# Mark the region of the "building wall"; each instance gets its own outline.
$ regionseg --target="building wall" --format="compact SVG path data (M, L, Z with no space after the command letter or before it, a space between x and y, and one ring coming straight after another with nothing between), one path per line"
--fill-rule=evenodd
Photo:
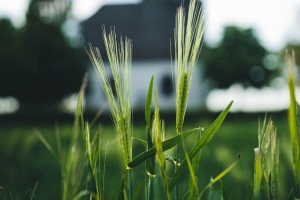
M145 105L147 94L151 76L154 74L154 86L157 90L159 101L160 111L175 111L175 88L173 88L174 78L173 79L174 68L169 60L157 60L155 61L134 61L132 65L132 76L131 89L133 109L135 111L143 110ZM190 94L189 93L188 110L198 110L204 107L206 99L207 93L207 87L202 79L200 66L197 66L192 80ZM104 93L102 89L96 73L93 67L90 67L89 74L89 87L87 95L86 104L88 110L97 111L105 104L106 100ZM154 106L154 97L152 103ZM110 110L106 109L108 111Z

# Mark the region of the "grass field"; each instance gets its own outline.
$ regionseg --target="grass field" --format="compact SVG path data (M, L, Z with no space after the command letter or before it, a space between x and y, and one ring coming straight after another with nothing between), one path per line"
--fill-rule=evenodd
M59 130L62 140L62 146L66 147L70 141L70 135L72 131L72 124L68 123L43 123L34 121L29 123L9 123L1 124L0 133L0 156L1 160L0 165L0 197L2 200L9 189L14 199L23 199L28 189L33 187L38 180L37 199L61 199L61 178L59 164L52 154L48 151L36 135L35 132L37 130L45 137L54 148L56 147L55 131ZM216 176L237 159L237 154L241 155L238 165L226 176L222 180L224 190L230 199L237 199L251 197L253 192L254 148L258 146L257 138L258 118L264 119L264 114L229 114L214 138L202 151L199 172L199 184L200 190L208 184L211 178ZM101 162L103 167L106 153L104 185L106 199L116 199L121 178L124 171L124 166L118 139L112 124L107 120L101 127ZM291 163L290 148L286 145L289 140L288 129L286 118L286 113L273 114L272 118L275 124L280 140L280 145L281 151L280 157L279 180L279 184L282 183L279 195L285 197L289 194L288 188L292 188L292 174L287 173L292 167ZM190 119L188 117L184 126L184 130L198 126L206 128L213 121L214 116L209 116ZM135 171L135 189L136 195L141 195L143 188L139 185L144 185L145 178L144 165L140 165ZM136 123L133 117L134 128L132 136L144 139L146 138L145 129L145 124L138 121ZM133 158L145 150L144 146L134 141L133 146ZM166 120L166 138L170 138L176 134L175 127L168 126L169 120ZM188 189L188 184L179 184L181 197ZM181 177L179 182L184 182L189 179L188 170ZM194 145L194 141L188 138L185 142L188 149ZM215 190L220 190L220 183L214 185ZM171 155L175 155L172 149L166 152ZM101 122L94 125L93 131L97 128ZM183 159L185 156L180 154L178 158ZM168 163L167 168L173 166ZM107 141L109 145L106 147Z

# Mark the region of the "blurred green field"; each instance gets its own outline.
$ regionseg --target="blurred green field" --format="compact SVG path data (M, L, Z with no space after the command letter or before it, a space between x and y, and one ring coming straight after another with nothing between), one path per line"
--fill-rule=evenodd
M60 199L61 195L61 178L59 165L57 161L54 157L45 147L35 134L35 130L38 130L49 142L56 151L56 142L55 131L59 130L62 140L62 145L65 149L69 143L70 134L72 133L72 123L66 122L50 123L32 122L23 123L17 122L6 123L0 123L0 198L4 199L8 187L14 199L22 199L29 188L33 188L38 180L37 199ZM253 180L254 154L253 149L258 146L257 138L258 122L259 117L262 121L265 114L229 114L216 135L208 145L203 148L198 178L199 182L200 192L209 182L211 177L215 177L231 164L237 160L237 156L240 152L241 156L236 167L226 176L222 180L222 186L229 199L251 199L253 190ZM125 169L119 144L116 134L110 120L107 120L101 127L102 154L101 165L104 166L105 153L107 150L105 166L105 199L116 199L120 183L121 177ZM286 113L278 113L272 115L280 141L279 187L281 199L287 199L289 192L287 188L292 188L291 159L289 143L289 136L286 118ZM213 121L216 115L210 115L197 118L187 118L184 126L184 130L197 127L207 128ZM135 191L143 191L145 171L143 163L134 170L134 175L137 180L135 183ZM145 124L141 122L133 120L133 135L138 138L145 139ZM181 177L179 182L180 196L183 197L188 188L189 175L187 170ZM166 139L175 135L175 128L171 120L166 119ZM146 149L139 142L134 142L133 151L133 158ZM193 135L184 142L189 150L194 145ZM168 176L172 176L173 171L173 167L169 162L166 168L170 168ZM213 186L216 190L220 190L221 186L219 182ZM93 131L97 129L101 121L94 124ZM171 155L175 155L172 149L166 152ZM180 153L179 158L183 159L184 155ZM144 197L142 193L135 195Z

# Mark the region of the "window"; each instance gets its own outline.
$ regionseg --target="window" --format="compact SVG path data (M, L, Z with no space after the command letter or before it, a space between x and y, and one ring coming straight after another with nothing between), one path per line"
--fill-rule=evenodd
M160 83L161 87L161 92L164 96L169 97L173 95L173 88L172 79L171 75L164 75L162 78Z

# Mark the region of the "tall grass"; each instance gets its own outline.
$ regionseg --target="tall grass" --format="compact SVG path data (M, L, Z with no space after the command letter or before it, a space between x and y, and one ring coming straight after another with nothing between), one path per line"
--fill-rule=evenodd
M300 199L300 170L299 137L299 105L296 100L295 89L295 54L293 50L291 54L289 54L287 50L286 53L286 62L288 78L288 84L290 93L290 106L288 112L288 118L290 133L291 144L292 150L293 165L294 181L293 195L294 199Z
M204 31L204 17L201 6L200 2L195 0L191 0L189 6L187 21L185 11L183 6L180 6L177 11L174 37L175 39L175 63L176 105L176 131L179 136L182 132L188 99L188 96L191 82L195 67L196 67L198 58L200 53L202 42L202 38ZM191 173L194 173L189 159L187 156L188 165ZM178 185L176 185L175 191L176 195L176 199L178 199ZM176 145L176 153L175 157L178 158L178 148ZM195 183L194 177L191 180Z
M267 115L264 119L262 126L259 121L258 128L258 147L254 149L255 155L254 170L255 168L254 179L254 198L257 199L261 198L266 199L270 198L271 199L279 199L278 192L278 176L279 154L279 141L277 137L276 127L271 119L267 122ZM266 190L263 188L269 188Z
M212 194L214 184L223 178L239 163L240 153L235 161L218 174L210 174L214 177L204 185L199 184L202 177L199 174L202 149L210 143L224 121L233 103L232 100L207 129L198 127L184 131L184 121L192 77L195 69L201 48L204 29L204 20L203 13L199 1L191 0L189 6L187 19L182 5L177 11L175 29L175 59L176 121L173 125L175 132L173 137L165 140L165 124L159 113L159 99L154 84L154 76L151 78L145 105L145 114L146 140L139 138L133 138L132 125L131 95L130 91L132 44L130 39L117 41L115 30L113 29L107 34L103 28L103 37L109 61L110 71L104 64L100 51L90 45L87 52L97 74L109 104L113 122L119 141L124 162L124 173L116 190L119 199L131 200L143 197L147 199L187 199L191 200L211 198ZM105 169L101 172L100 158L101 150L100 128L92 137L89 122L85 121L83 113L83 99L87 81L85 79L79 94L78 102L70 145L65 158L61 149L59 135L57 139L58 146L57 153L38 131L37 134L48 149L58 159L62 173L62 200L79 199L83 197L90 199L105 199L105 187L104 183ZM253 194L249 197L244 197L250 199L280 199L280 192L278 184L280 182L278 172L280 167L279 156L279 138L273 121L265 117L262 123L258 122L258 147L254 149L254 163ZM292 190L293 199L300 199L299 138L298 106L295 95L294 60L294 54L287 54L288 84L290 92L290 105L288 113L293 162L294 186ZM145 150L133 158L132 153L133 139L145 145ZM134 185L137 179L133 174L145 175L145 187L138 187ZM188 189L181 197L178 191L179 187L178 183L189 185ZM181 182L180 177L184 171L188 171L190 175L188 182ZM195 142L193 147L187 148L184 140L191 136ZM178 145L183 145L183 158L179 160ZM222 184L218 195L221 199L225 198L224 188ZM78 137L80 132L82 133L84 150L79 148L80 141ZM140 173L141 169L135 170L140 163L145 163L144 173ZM176 148L175 156L166 154L166 150ZM154 93L155 105L153 114L151 107ZM175 165L175 173L170 172L170 167ZM110 72L113 77L112 81L108 80ZM116 90L116 95L112 92L114 86ZM138 188L145 189L141 193ZM85 183L85 190L81 187ZM83 170L85 165L88 171Z

